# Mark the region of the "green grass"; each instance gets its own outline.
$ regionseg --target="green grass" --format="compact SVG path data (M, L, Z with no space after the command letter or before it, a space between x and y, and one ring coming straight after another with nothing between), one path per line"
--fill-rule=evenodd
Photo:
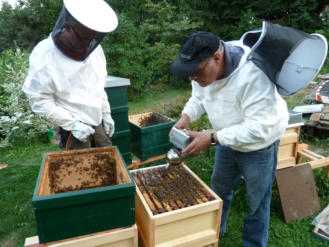
M165 87L165 89L148 92L145 97L142 98L137 101L130 101L128 102L129 110L129 114L136 114L154 110L154 111L158 111L166 105L171 104L175 104L176 101L181 99L182 98L186 98L189 94L190 96L190 90L182 89L171 89L167 87Z
M43 154L46 152L60 150L56 145L39 142L31 142L24 145L23 144L10 148L0 150L0 163L4 163L9 164L7 168L0 170L0 246L6 247L15 246L22 246L26 237L37 235L36 228L36 224L32 207L32 197Z
M14 147L0 150L0 163L5 163L10 166L0 171L0 247L23 246L25 238L37 235L36 223L32 207L32 197L43 154L47 152L60 150L57 146L53 144L43 143L35 141L14 146ZM287 225L283 219L280 200L275 182L273 188L273 196L271 208L271 221L269 235L269 247L307 247L312 246L320 247L328 246L327 242L315 238L312 234L313 226L310 224L313 217L295 221ZM219 246L224 247L233 247L242 246L241 236L243 220L247 213L247 202L243 182L240 182L236 188L228 220L227 233L219 242ZM129 102L129 109L130 113L136 113L159 109L167 104L172 104L178 102L189 94L189 90L166 90L166 92L151 93L147 98ZM187 164L197 175L209 185L211 173L213 168L214 148L204 151L198 156L187 162ZM329 202L329 181L323 174L319 168L314 173L321 205L323 209ZM329 140L320 140L316 138L312 140L307 139L302 141L309 144L311 150L315 150L322 155L328 156L329 144ZM289 99L292 105L299 105L302 96L296 95ZM206 124L204 120L198 123L201 125Z

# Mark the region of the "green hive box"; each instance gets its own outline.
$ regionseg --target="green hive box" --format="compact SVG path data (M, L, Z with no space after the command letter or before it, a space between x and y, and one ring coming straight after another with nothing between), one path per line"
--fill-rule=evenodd
M148 112L149 113L138 114L129 116L129 121L131 133L131 150L137 157L143 161L151 157L166 153L171 147L169 140L169 133L171 129L175 123L175 121L169 118L158 113ZM164 122L144 127L141 127L140 120L144 118L144 119L152 114L157 114L162 118L166 120L166 122Z
M127 164L131 164L130 137L130 128L128 118L128 109L127 88L130 84L130 80L126 78L117 77L111 76L107 76L106 81L105 90L107 94L111 109L111 114L113 119L115 123L115 132L111 139L112 139L112 143L118 147L123 158Z
M122 156L125 161L127 165L131 164L132 160L131 156L130 141L131 140L130 129L126 130L118 131L116 131L112 137L111 140L112 140L112 144L118 147Z
M68 238L112 229L120 227L132 226L135 222L135 185L130 173L117 148L113 146L112 147L77 150L62 152L45 153L43 158L32 201L37 224L38 235L40 244ZM111 185L104 185L104 181L111 182ZM72 191L72 188L77 189Z
M115 132L126 131L124 130L129 130L128 111L128 106L120 106L118 107L111 107L111 115L114 121L115 125Z
M127 92L127 88L130 84L130 80L129 79L111 76L107 76L106 78L105 91L106 91L111 108L116 107L128 106Z

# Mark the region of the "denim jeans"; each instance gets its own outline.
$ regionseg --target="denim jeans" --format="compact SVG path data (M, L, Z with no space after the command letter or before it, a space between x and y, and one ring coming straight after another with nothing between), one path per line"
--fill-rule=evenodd
M244 247L263 247L267 246L270 214L270 206L272 191L272 185L275 175L277 163L277 156L279 141L277 141L267 148L251 152L242 152L236 151L228 147L217 145L215 157L215 164L211 179L211 185L213 190L220 196L223 201L223 207L221 223L220 235L223 236L226 230L226 222L233 194L233 190L239 179L243 176L246 188L248 204L248 215L244 218L243 233L243 243Z

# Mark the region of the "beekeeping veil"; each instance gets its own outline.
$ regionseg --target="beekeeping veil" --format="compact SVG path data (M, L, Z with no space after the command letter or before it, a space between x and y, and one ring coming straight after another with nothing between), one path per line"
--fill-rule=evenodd
M276 24L272 24L268 22L263 22L262 28L245 33L241 38L243 44L249 46L251 49L247 59L250 60L263 71L276 86L280 95L287 96L296 93L308 85L319 72L326 58L327 52L327 41L321 34L309 34L290 27L286 27Z
M118 26L118 20L116 15L112 8L103 0L64 0L64 5L62 9L52 32L53 39L56 45L64 54L77 61L84 61L89 55L99 44L107 33L112 31Z

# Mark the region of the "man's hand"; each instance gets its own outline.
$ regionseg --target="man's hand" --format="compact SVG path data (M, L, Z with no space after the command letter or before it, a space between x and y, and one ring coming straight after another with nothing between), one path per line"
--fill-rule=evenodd
M109 137L112 137L115 130L115 127L114 122L112 118L110 113L107 113L103 115L103 126L106 133Z
M71 131L73 136L82 142L86 142L88 137L92 134L96 133L95 132L94 128L93 128L90 126L78 121L76 121L71 127Z
M210 133L206 132L189 131L188 130L187 135L192 137L194 138L192 142L183 150L182 149L182 153L186 153L190 155L196 155L200 153L200 151L204 150L210 147L211 143L211 140Z
M184 129L188 127L189 125L190 119L188 115L187 114L183 114L181 117L176 123L173 127L177 128L178 129ZM170 138L172 135L173 129L172 128L169 134Z

